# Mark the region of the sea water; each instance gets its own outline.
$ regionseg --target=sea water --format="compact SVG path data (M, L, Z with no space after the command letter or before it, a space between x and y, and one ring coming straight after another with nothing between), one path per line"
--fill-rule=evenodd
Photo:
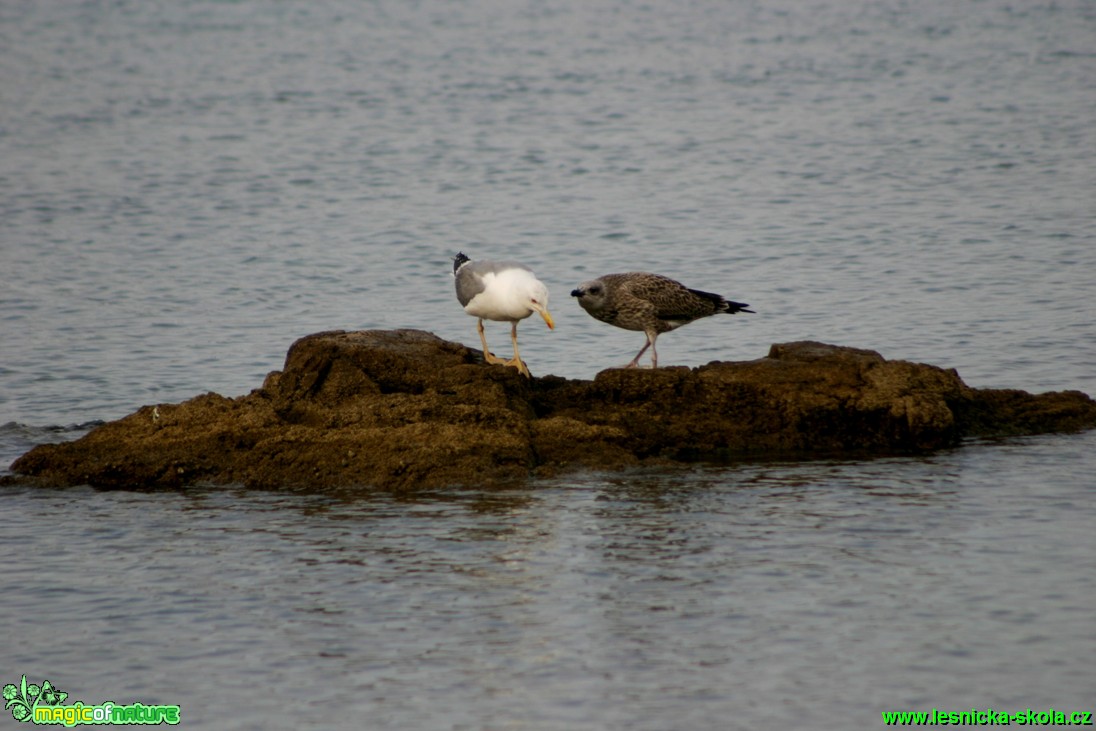
M665 2L182 2L19 3L0 6L0 465L38 443L76 438L95 423L209 391L242 396L279 367L292 340L319 330L413 327L478 348L478 337L452 292L451 256L523 260L551 289L555 332L530 318L518 328L523 356L534 374L587 378L632 359L643 337L593 321L567 295L577 283L605 272L649 269L750 304L757 314L705 319L659 339L660 364L762 358L772 342L813 339L952 368L971 386L1096 392L1096 125L1096 8L1088 2ZM0 683L50 683L86 703L179 705L182 723L193 728L563 729L873 728L886 710L1092 711L1096 584L1096 434L976 442L924 457L697 465L666 471L582 473L494 491L466 487L399 495L356 488L324 493L199 487L174 492L2 489ZM505 350L508 327L488 322L488 342Z

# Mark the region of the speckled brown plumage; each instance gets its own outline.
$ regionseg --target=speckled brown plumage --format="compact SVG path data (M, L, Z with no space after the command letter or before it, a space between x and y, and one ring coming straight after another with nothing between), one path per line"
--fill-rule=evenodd
M679 282L661 275L643 272L611 273L583 283L571 293L588 313L597 319L620 328L645 332L648 341L627 367L636 367L641 356L650 347L652 351L652 367L657 367L657 352L654 344L659 335L698 319L720 313L754 312L744 303L731 301L718 294L688 288Z

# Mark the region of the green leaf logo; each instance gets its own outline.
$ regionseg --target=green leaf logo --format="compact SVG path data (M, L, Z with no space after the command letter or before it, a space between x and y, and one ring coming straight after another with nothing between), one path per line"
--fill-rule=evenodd
M35 684L27 684L26 676L22 675L19 686L10 683L3 686L2 695L5 702L5 709L11 710L14 719L18 721L29 721L33 716L34 709L39 705L54 706L59 705L68 697L68 693L63 692L53 686L48 680L44 680L40 686Z

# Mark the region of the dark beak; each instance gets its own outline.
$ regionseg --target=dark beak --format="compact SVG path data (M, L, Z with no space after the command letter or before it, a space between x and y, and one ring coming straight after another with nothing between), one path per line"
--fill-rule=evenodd
M571 296L576 297L581 297L584 293L584 291L580 289L575 289L571 291Z

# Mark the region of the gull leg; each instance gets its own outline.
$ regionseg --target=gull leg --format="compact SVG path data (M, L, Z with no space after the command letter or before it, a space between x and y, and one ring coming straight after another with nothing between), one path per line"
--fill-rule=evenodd
M632 360L628 364L623 367L626 368L637 368L639 359L649 346L650 345L649 340Z
M485 333L482 319L477 319L477 329L482 345L482 351L486 362L490 364L497 364L504 363L506 362L490 353L485 337Z
M514 358L509 361L499 361L506 365L516 367L524 376L532 378L527 368L520 358L517 339L517 323L515 320L512 324L512 330L511 334L514 351Z
M658 336L657 332L653 333L647 332L647 341L631 362L624 367L627 368L635 368L640 367L638 364L640 358L648 348L651 348L652 356L652 368L657 368L657 351L655 347L655 342Z

